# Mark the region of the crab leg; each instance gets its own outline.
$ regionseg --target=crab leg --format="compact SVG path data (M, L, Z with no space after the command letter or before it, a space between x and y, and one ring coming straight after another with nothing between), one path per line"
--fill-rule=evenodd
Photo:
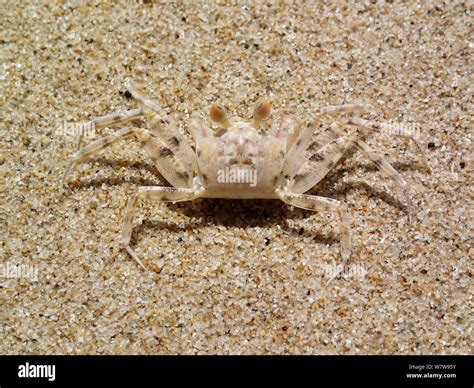
M335 161L338 161L352 144L356 146L366 158L370 160L378 169L395 182L397 186L405 198L407 206L407 210L409 221L411 218L411 202L408 190L408 186L400 174L381 156L374 151L364 142L359 138L352 137L352 141L346 148L336 147L331 147L332 142L338 140L337 136L343 135L343 132L334 125L327 129L323 135L325 139L333 139L332 141L312 155L309 159L300 169L295 177L295 182L292 190L296 192L304 192L315 186L329 171L334 164L330 165ZM362 133L358 132L356 136L361 137ZM324 154L330 154L331 156L326 158ZM324 163L327 163L326 167Z
M149 99L143 95L128 81L127 80L126 87L127 89L138 102L147 107L153 111L157 113L162 113L162 110L160 106L150 99Z
M175 154L177 158L181 160L189 173L198 173L198 165L197 158L195 153L179 130L166 119L162 119L155 113L149 113L150 131L164 143Z
M140 187L138 192L131 197L128 203L125 211L123 228L122 233L122 242L124 247L132 257L142 268L146 270L144 265L130 246L131 237L133 225L133 220L138 202L141 198L149 200L153 200L165 202L175 202L190 201L199 197L203 190L202 186L195 180L193 189L166 187L155 186L145 187Z
M98 129L106 127L112 125L123 124L141 116L145 113L143 109L139 108L140 109L135 109L123 112L118 112L111 114L106 115L92 120L88 122L84 123L84 125L88 125L93 128Z
M188 167L185 164L165 142L150 131L139 128L124 128L111 135L98 140L83 148L74 154L67 168L63 179L65 179L69 171L77 164L85 160L89 156L122 139L134 135L139 139L141 145L152 160L158 170L168 182L177 187L189 187L192 181L192 177L193 171L189 171Z
M399 173L381 156L372 150L364 141L358 140L356 144L358 148L364 156L370 160L375 166L387 176L395 182L397 186L402 192L405 198L407 205L407 210L408 220L411 221L411 201L410 196L408 190L408 185Z
M358 111L368 110L368 108L363 105L359 104L343 104L341 105L327 106L319 108L319 113L320 115L324 114L333 115L341 114L350 113Z
M313 187L326 176L328 172L332 169L344 154L349 147L353 145L356 139L354 135L346 135L334 139L315 152L309 155L307 162L304 163L294 176L290 188L293 192L300 193L304 193Z
M82 123L78 124L83 128L89 128L92 130L96 130L113 125L124 124L137 118L144 115L144 109L135 109L124 112L118 112L100 117L87 122ZM84 131L81 131L79 138L77 147L79 148L81 143L84 136Z
M414 143L422 158L426 169L430 171L423 148L420 143L419 135L413 130L405 126L392 126L386 123L380 123L360 118L349 118L342 123L357 128L363 131L361 138L363 141L369 132L376 132L385 133L393 136L397 136L411 139ZM308 151L313 152L332 140L340 136L344 133L342 130L337 128L337 124L335 123L330 127L326 128L323 132L319 133L316 138L308 147Z
M339 201L328 198L291 192L284 189L276 189L277 194L281 200L290 205L309 210L318 211L332 211L337 213L340 219L341 247L341 255L343 260L345 261L349 258L351 251L351 244L350 221L346 207Z
M68 174L72 169L75 165L87 159L87 157L115 143L120 140L131 136L139 131L142 131L142 129L136 128L125 128L118 131L113 134L93 142L87 146L84 147L75 153L70 160L63 176L63 181L65 180Z
M338 113L348 113L364 109L363 105L353 104L348 104L346 105L320 107L314 120L306 126L300 130L300 132L296 140L293 145L288 151L285 157L284 166L282 173L283 176L287 179L294 176L299 169L303 164L305 160L305 151L309 145L312 137L315 131L320 125L319 118L324 114L334 115Z
M411 139L414 143L423 160L426 169L430 171L427 161L426 156L417 133L411 129L405 126L399 125L393 127L388 124L384 123L379 123L367 120L360 118L351 118L345 121L345 125L346 124L360 128L367 131L375 131L397 136Z
M282 118L280 123L276 126L272 127L269 132L269 135L278 138L285 138L287 143L287 149L291 148L298 137L300 133L300 127L298 123L292 116L287 115Z

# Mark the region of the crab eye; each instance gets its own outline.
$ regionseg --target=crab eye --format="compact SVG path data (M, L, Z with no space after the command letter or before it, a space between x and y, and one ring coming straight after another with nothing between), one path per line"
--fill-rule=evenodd
M222 106L218 105L214 105L210 107L209 114L212 121L217 123L221 125L222 127L226 128L230 127L230 123L227 117L225 110Z
M268 101L264 101L257 104L254 111L254 117L257 118L257 117L261 119L262 120L268 117L270 113L270 104Z
M252 125L257 129L261 122L269 116L271 107L270 108L270 103L267 101L262 101L257 104L254 109L253 117L253 121Z

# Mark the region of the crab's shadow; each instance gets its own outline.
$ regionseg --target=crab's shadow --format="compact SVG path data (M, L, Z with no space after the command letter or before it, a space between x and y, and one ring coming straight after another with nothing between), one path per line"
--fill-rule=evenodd
M191 202L169 203L161 204L188 217L200 219L198 225L209 225L246 228L265 227L279 225L283 233L305 237L312 237L315 242L326 244L333 244L339 241L338 232L329 231L322 233L319 228L328 222L326 217L319 224L314 217L314 226L309 231L299 226L291 226L288 220L306 219L315 213L304 209L292 208L278 200L266 200L252 199L248 200L216 199L199 199ZM314 195L342 200L344 196L353 191L360 193L364 192L370 198L379 199L393 207L405 209L401 201L382 189L378 189L362 181L351 181L343 186L337 184L340 180L344 171L350 173L358 169L369 171L377 171L371 164L352 164L343 163L328 174L318 185L307 193ZM154 174L156 178L152 180L140 176L125 180L121 176L83 180L74 183L73 188L78 189L89 187L100 187L104 184L114 186L132 183L142 186L162 185L163 178L150 163L138 161L134 162L127 160L113 160L102 157L97 157L92 162L113 167L126 167L142 173L146 171ZM190 223L180 226L157 220L146 220L134 228L133 240L140 239L139 235L146 234L148 230L167 229L172 232L178 232L184 230L191 230L197 225ZM413 169L418 167L411 164L396 166L400 169ZM338 225L339 220L334 217L332 223Z
M132 243L138 243L142 237L154 230L165 229L178 235L183 231L190 231L200 226L222 226L226 228L236 228L249 229L269 227L279 225L281 234L305 237L311 237L315 242L325 244L333 244L339 241L339 236L331 231L322 232L317 228L322 224L316 222L309 230L299 226L291 225L288 220L296 221L310 217L314 212L293 208L293 211L284 203L278 200L269 200L249 199L245 200L231 199L213 199L203 198L192 202L170 203L163 203L172 211L177 212L197 221L179 225L158 220L147 219L134 228ZM270 241L266 239L264 243L269 245ZM325 216L322 220L328 222Z

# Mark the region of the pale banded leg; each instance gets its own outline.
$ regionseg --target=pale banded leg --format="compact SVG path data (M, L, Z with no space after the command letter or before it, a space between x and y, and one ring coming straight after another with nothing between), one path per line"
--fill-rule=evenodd
M362 131L361 139L364 140L369 134L369 132L378 132L387 134L393 136L397 136L411 139L414 143L422 157L426 169L430 171L423 148L421 145L419 137L417 133L411 129L404 126L393 126L387 123L376 123L376 122L359 118L350 118L343 121L343 124L358 128ZM312 152L316 151L330 141L344 134L344 132L338 123L333 123L331 127L327 127L324 131L318 134L316 138L308 147L308 151Z
M150 99L149 99L143 95L128 81L127 80L126 87L127 89L138 102L147 107L153 111L157 113L162 113L162 110L160 106Z
M146 270L144 265L130 246L131 237L133 225L133 220L139 199L153 200L167 202L175 202L190 201L199 197L203 190L202 186L195 180L194 187L193 189L166 187L155 186L147 187L140 187L138 192L131 197L128 203L125 211L123 228L122 233L122 242L124 247L132 257L142 268Z
M388 177L394 181L400 191L403 193L407 206L408 219L411 221L411 200L408 191L408 186L400 174L381 156L371 149L368 144L367 144L360 139L355 139L354 143L358 150L368 159L381 171ZM325 131L323 135L325 140L332 140L336 139L340 136L344 135L344 132L335 123ZM313 169L317 170L322 167L318 164L319 154L317 151L301 169L302 174L307 174L309 169L313 168ZM316 177L313 182L313 186L308 187L309 185L309 179L304 181L306 190L308 190L319 182ZM315 176L325 177L316 172ZM313 163L313 167L308 166ZM359 137L361 134L359 131L358 133Z
M135 109L123 112L118 112L111 114L106 115L95 119L85 123L93 128L98 129L110 126L112 125L123 124L144 115L145 111L141 109Z
M144 109L136 109L123 112L118 112L111 114L106 115L92 120L81 124L82 128L87 128L92 130L96 130L110 126L120 124L124 124L144 115ZM84 135L84 131L81 131L79 138L77 147L79 148L82 141Z
M127 88L134 98L140 103L154 112L146 114L150 122L150 131L162 140L176 156L176 158L183 162L188 172L192 172L197 173L198 167L196 155L178 129L166 119L162 118L158 115L162 110L158 104L142 95L136 88L127 81ZM162 174L164 177L167 173ZM187 173L184 170L183 174Z
M319 108L319 114L322 114L335 115L343 113L343 114L363 111L367 111L369 109L365 106L360 104L342 104L344 105L327 106Z
M65 172L64 179L72 167L78 163L84 160L89 156L116 142L121 139L134 135L139 140L141 145L147 154L152 160L155 166L162 176L172 185L176 187L190 187L194 173L194 169L190 171L188 167L178 155L166 143L151 132L147 130L139 128L125 128L111 135L96 141L78 151L72 158Z
M301 208L316 211L329 211L336 212L340 219L341 249L341 256L344 262L350 257L351 249L350 219L346 207L341 202L333 199L310 195L295 193L279 189L276 190L276 191L280 199L286 203Z
M122 139L129 137L133 135L139 131L144 131L143 129L137 128L125 128L118 131L113 134L93 142L87 146L81 149L74 154L70 160L63 176L63 183L71 169L77 164L87 159L87 157L113 144Z
M409 222L411 222L411 200L408 189L408 185L399 173L381 156L372 150L365 142L359 140L355 143L357 147L365 157L369 159L376 167L395 182L397 186L402 192L406 202L407 206L407 214Z
M318 133L315 139L307 146L305 158L306 160L311 157L314 153L318 151L331 141L337 138L348 134L342 130L338 130L336 123L332 123L331 126L326 127L322 132Z
M268 135L278 138L286 138L286 149L289 150L293 145L300 133L300 124L296 121L294 117L286 115L286 116L282 117L281 122L271 128Z
M172 124L168 120L160 118L156 113L150 113L148 115L150 127L150 131L165 143L177 158L181 160L185 166L188 172L198 173L198 167L197 156L181 132Z
M317 151L309 154L307 160L297 172L291 181L291 184L289 190L296 193L304 193L313 187L326 176L328 172L332 169L344 154L355 142L357 134L342 136L332 140Z
M378 123L373 121L367 120L360 118L351 118L347 120L346 119L345 123L352 126L355 126L363 130L370 131L375 131L387 134L393 136L397 136L406 138L411 139L414 143L423 160L426 169L430 171L427 161L425 153L421 145L418 133L410 128L406 126L400 125L392 125L388 123Z
M408 219L411 221L411 200L407 184L399 172L394 169L383 157L377 153L366 143L360 139L357 139L355 145L358 150L368 159L383 173L388 177L394 181L398 189L402 192L406 202ZM333 125L332 128L334 137L335 136L339 135L343 132L336 126L338 125Z
M282 172L282 176L286 179L293 177L303 164L305 161L305 151L311 142L312 137L315 131L319 126L319 117L325 114L334 115L338 113L349 113L364 109L363 105L353 104L346 105L320 107L315 118L315 119L305 127L301 129L299 134L294 144L288 151L285 157L284 164Z

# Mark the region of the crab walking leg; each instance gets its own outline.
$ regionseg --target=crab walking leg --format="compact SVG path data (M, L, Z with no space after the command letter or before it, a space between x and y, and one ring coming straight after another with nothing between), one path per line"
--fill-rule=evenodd
M430 171L427 161L425 153L419 139L418 133L407 127L402 125L395 125L395 126L385 123L378 123L360 118L351 118L345 122L346 124L360 128L367 131L375 131L387 134L411 139L414 143L423 160L426 169Z
M138 202L141 198L149 200L153 200L167 202L175 202L190 201L198 197L204 189L195 181L193 189L176 188L155 186L145 187L140 187L138 192L132 196L128 203L125 211L123 228L122 233L122 242L124 247L132 257L142 268L146 270L144 265L130 246L131 237L133 225L133 220Z
M298 137L300 133L300 127L298 122L292 116L286 115L281 119L281 122L277 125L272 127L269 132L269 135L278 138L285 138L287 142L287 149L291 148Z
M111 114L106 115L92 120L88 122L84 123L84 125L89 125L93 128L98 129L113 125L122 124L126 123L132 120L144 115L145 111L141 109L135 109L123 112L118 112Z
M377 169L383 172L387 176L394 181L400 191L402 192L407 204L408 219L411 221L411 201L408 190L408 185L400 174L381 156L371 149L369 145L360 139L356 139L355 145L359 151L377 167ZM333 139L344 134L342 130L337 128L337 124L335 124L326 130L324 136L330 139Z
M140 108L124 112L118 112L100 117L84 123L80 124L82 128L90 128L91 130L95 130L99 129L113 125L124 124L137 118L144 115L144 110ZM81 132L78 142L78 148L81 143L84 136L84 131Z
M405 198L407 205L407 211L408 219L411 223L411 201L408 189L408 185L399 173L381 156L372 150L364 141L358 140L356 143L357 148L361 151L363 155L367 158L381 171L391 179L394 180L397 186L402 192Z
M332 141L339 137L346 136L348 133L342 130L342 128L336 128L337 123L332 123L331 126L325 128L322 132L318 133L315 139L310 143L305 152L306 152L305 158L308 159L316 152Z
M345 135L337 138L331 141L317 151L309 155L307 160L301 167L293 178L290 188L291 191L297 193L304 193L313 187L326 176L328 172L332 169L345 153L354 143L356 139L356 135Z
M319 118L324 114L334 115L338 113L349 113L364 109L363 105L351 104L346 105L320 107L314 120L306 126L300 130L300 132L296 140L293 145L288 151L285 157L284 166L282 173L282 176L286 179L295 175L296 173L303 164L305 160L305 151L310 143L315 130L318 128L320 123Z
M74 154L69 162L63 177L63 181L65 180L68 174L73 167L77 164L87 159L88 156L97 152L113 144L122 139L126 138L135 134L140 131L144 131L143 129L137 128L125 128L118 131L111 135L98 140L93 142L87 146L81 149Z
M347 261L351 252L351 244L350 221L347 209L341 202L333 199L310 195L295 193L280 189L276 189L277 194L281 200L290 205L309 210L318 211L329 211L336 212L340 219L341 247L341 254L343 261Z
M89 156L116 142L121 139L134 135L140 142L140 144L147 154L152 160L157 169L169 183L176 187L184 188L191 187L194 170L189 171L182 158L163 141L150 131L139 128L125 128L111 135L94 142L80 150L73 156L68 166L64 175L63 182L69 171L78 163L84 160Z
M128 81L126 84L127 89L138 102L147 107L156 113L162 113L162 109L161 108L158 104L144 96Z
M363 105L359 104L342 104L344 105L327 106L319 108L319 113L322 114L335 115L343 113L350 113L355 112L366 111L369 109Z
M150 132L158 137L183 163L189 173L198 173L198 167L197 156L180 131L166 119L162 119L155 113L151 113L148 115L150 126ZM185 186L189 188L189 185Z

